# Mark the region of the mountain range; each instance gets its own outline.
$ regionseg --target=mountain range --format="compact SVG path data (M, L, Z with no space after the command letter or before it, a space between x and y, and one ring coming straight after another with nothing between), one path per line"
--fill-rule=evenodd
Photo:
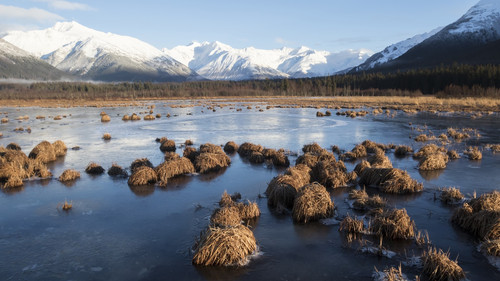
M135 38L93 30L76 22L61 22L48 29L28 31L13 31L6 34L0 41L0 78L13 78L46 80L73 79L104 81L148 81L161 82L168 81L219 80L238 80L315 77L350 72L380 71L384 72L429 67L455 63L475 64L500 63L500 0L481 0L459 19L451 24L391 45L377 53L365 49L357 50L347 50L335 53L315 50L306 47L265 50L250 47L241 49L237 49L220 42L194 42L188 45L161 50Z

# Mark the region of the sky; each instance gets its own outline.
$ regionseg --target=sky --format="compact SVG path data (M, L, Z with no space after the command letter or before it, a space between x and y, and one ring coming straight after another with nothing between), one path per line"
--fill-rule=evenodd
M261 49L269 49L306 46L313 49L334 52L349 49L367 49L377 52L389 45L451 23L459 18L480 0L421 0L417 1L403 0L317 0L300 1L294 0L174 0L157 1L147 0L136 1L92 0L87 1L45 0L0 0L0 35L10 30L21 30L44 29L52 26L59 21L74 21L96 30L135 37L158 48L172 48L179 45L186 45L194 41L218 41L236 48L254 47Z

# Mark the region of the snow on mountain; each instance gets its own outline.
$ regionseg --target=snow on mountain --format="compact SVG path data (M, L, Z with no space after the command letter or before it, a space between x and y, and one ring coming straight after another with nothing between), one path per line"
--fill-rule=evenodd
M208 79L221 80L234 80L293 77L310 77L332 74L362 63L373 53L368 50L355 51L351 50L335 53L313 50L306 47L301 47L296 49L288 48L265 50L252 47L237 49L216 41L202 43L194 42L185 46L178 46L171 49L163 49L163 52L184 64L188 66L202 76Z
M500 0L481 0L475 5L463 16L457 21L450 26L448 32L452 34L471 33L483 31L486 31L486 35L492 36L497 38L500 37Z
M190 79L196 79L197 75L186 66L173 59L154 47L135 38L97 31L86 27L75 22L58 22L53 27L43 30L9 32L3 39L18 47L39 57L61 70L98 80L112 80L117 79L122 80L182 81Z

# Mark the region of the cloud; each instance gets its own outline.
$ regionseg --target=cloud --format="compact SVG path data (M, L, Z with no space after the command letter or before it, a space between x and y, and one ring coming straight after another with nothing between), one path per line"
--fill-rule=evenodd
M279 44L283 45L287 45L288 41L287 41L284 39L280 37L276 37L274 41Z
M19 7L11 6L0 5L0 25L5 20L12 20L31 21L43 23L52 22L65 19L61 16L42 9L37 8L33 8L27 9Z
M61 0L33 0L36 2L42 2L46 3L51 7L58 10L92 10L92 8L86 4Z

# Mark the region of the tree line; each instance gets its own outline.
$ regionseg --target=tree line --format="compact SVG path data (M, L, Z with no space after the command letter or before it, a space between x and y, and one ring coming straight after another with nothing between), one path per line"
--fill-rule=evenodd
M440 97L489 97L500 98L500 65L453 65L451 66L441 66L431 69L420 69L403 72L383 73L364 73L337 75L312 78L235 81L198 81L178 83L129 82L119 83L61 82L41 82L29 84L18 84L0 83L0 99L104 99L102 100L181 97L238 96L410 96L433 95Z

